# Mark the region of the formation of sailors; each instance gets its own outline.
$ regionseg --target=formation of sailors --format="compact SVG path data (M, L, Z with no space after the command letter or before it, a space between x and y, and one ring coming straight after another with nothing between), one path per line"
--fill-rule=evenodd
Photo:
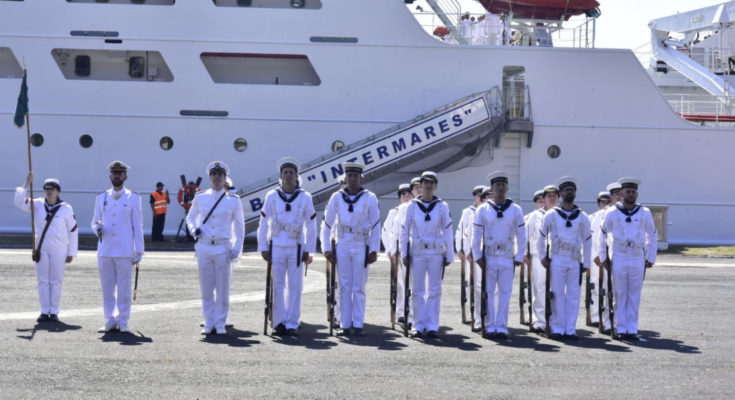
M579 340L576 330L583 276L589 275L588 289L599 304L589 308L587 324L625 340L638 340L638 312L645 269L655 264L657 235L650 210L637 203L639 179L622 177L597 196L599 210L589 216L575 204L578 183L568 175L534 193L535 210L524 216L521 207L507 196L510 177L500 170L489 174L489 185L472 188L473 204L463 210L455 232L447 203L439 197L439 177L429 170L397 189L399 205L391 209L381 230L377 196L362 186L364 166L358 163L344 163L344 184L330 198L318 233L312 195L299 186L301 163L287 156L276 163L281 183L266 195L257 232L259 252L272 268L272 307L271 322L274 335L298 336L303 278L317 248L317 233L325 258L336 267L338 335L364 335L368 266L377 260L381 240L395 269L396 314L413 337L435 338L439 335L442 285L446 267L454 262L455 250L462 266L462 307L470 298L470 319L463 312L463 322L487 338L508 339L508 318L515 268L526 268L532 313L529 317L529 330L557 339ZM241 256L245 232L243 208L239 198L227 190L229 166L216 160L206 167L212 188L197 193L185 222L197 241L195 247L201 291L204 335L227 334L231 269ZM125 187L129 167L119 160L108 165L112 187L96 196L92 228L98 238L98 266L102 290L104 325L99 332L129 332L133 269L144 255L141 196ZM58 321L64 264L71 262L77 251L77 227L72 208L58 197L62 187L57 179L46 179L43 198L29 199L26 192L33 178L30 173L23 187L16 188L15 205L28 212L34 206L37 237L35 257L41 313L38 322ZM608 293L607 307L603 306L602 290Z

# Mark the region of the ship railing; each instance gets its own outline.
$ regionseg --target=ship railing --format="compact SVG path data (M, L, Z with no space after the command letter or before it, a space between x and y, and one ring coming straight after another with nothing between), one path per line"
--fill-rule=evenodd
M522 86L510 87L504 88L504 93L503 112L508 120L532 120L532 114L530 96L530 88L527 84Z
M733 98L728 96L712 96L708 94L678 93L665 93L664 96L669 102L673 110L681 115L694 116L692 115L715 117L735 117L735 104L733 104Z

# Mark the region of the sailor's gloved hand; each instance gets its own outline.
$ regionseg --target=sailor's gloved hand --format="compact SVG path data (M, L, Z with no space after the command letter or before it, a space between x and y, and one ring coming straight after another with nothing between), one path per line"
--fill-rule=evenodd
M229 257L230 261L233 261L239 258L240 256L240 251L236 248L235 248L231 250L230 251Z
M139 263L142 259L143 253L135 252L132 259L133 263Z

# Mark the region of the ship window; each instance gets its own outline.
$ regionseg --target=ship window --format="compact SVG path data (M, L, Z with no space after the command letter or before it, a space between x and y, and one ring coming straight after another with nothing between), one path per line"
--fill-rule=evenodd
M130 4L161 5L174 5L175 0L66 0L67 2L74 3L93 3L116 4Z
M235 150L239 152L243 152L247 149L248 145L247 140L246 140L242 138L239 138L235 140L233 145Z
M93 80L169 82L173 81L173 75L162 56L160 52L154 51L71 49L62 49L58 48L51 51L53 57L62 73L66 79L84 79Z
M86 134L82 134L79 139L79 143L83 148L87 148L91 147L93 143L93 139L90 135Z
M282 54L227 53L202 53L200 57L212 79L216 83L247 84L294 85L305 86L315 86L320 85L321 81L310 61L306 55Z
M31 135L31 144L35 147L40 147L44 142L44 136L39 133L35 133Z
M170 150L173 146L174 143L172 138L168 137L169 136L165 136L161 138L159 143L161 148L164 150Z
M331 148L332 152L336 152L339 151L345 147L345 143L340 140L337 140L332 143Z
M142 78L145 73L145 62L143 57L137 56L133 56L135 57L130 57L128 64L129 66L128 71L128 75L132 78Z
M21 67L10 48L6 47L0 47L0 78L21 78L23 75L23 71Z
M213 4L218 7L241 7L264 8L282 8L305 9L322 9L322 0L212 0Z
M85 55L79 55L75 57L75 61L74 72L76 76L81 77L88 77L91 72L91 60L89 56Z
M550 145L547 150L547 154L550 158L555 159L559 157L561 152L560 147L557 145Z

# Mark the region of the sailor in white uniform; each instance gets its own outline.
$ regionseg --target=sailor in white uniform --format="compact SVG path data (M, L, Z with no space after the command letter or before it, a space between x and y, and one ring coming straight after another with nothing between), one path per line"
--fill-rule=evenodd
M474 187L472 193L474 200L473 205L463 209L460 220L457 226L454 241L454 246L457 251L457 255L461 262L465 264L465 274L464 278L465 280L465 297L468 301L471 298L470 277L474 262L473 261L471 248L472 244L471 240L473 228L474 214L483 201L481 196L486 186L480 185Z
M531 269L532 290L533 294L532 306L534 314L532 331L536 333L541 333L545 331L546 324L545 311L545 290L546 286L545 275L545 269L541 263L541 258L538 252L537 245L540 230L544 215L550 210L558 205L559 193L559 189L554 185L547 185L542 191L544 206L529 213L526 222L526 231L528 240L527 251L531 253L525 255L530 258L532 268Z
M365 288L368 275L368 265L376 261L380 243L380 216L377 197L373 193L361 187L364 165L349 162L343 164L346 180L346 187L332 195L325 209L321 235L321 245L325 257L337 265L340 293L341 321L342 335L350 334L362 337L366 302ZM334 230L336 234L337 250L332 249L330 238Z
M606 189L609 194L609 201L607 205L600 214L597 221L591 221L591 231L593 235L592 242L592 248L593 264L597 267L598 271L594 279L599 285L595 285L595 290L593 299L599 300L599 288L607 286L607 278L608 272L604 267L602 270L602 282L598 282L600 278L599 275L599 269L602 265L602 261L598 255L602 245L602 241L607 241L609 251L611 242L609 237L604 236L601 228L605 213L610 207L614 208L616 204L622 201L621 186L619 182L615 181L607 185ZM604 308L602 317L603 323L603 328L602 332L605 334L610 334L610 327L609 312L607 304L603 304ZM594 313L599 314L599 304Z
M98 238L98 265L102 290L105 324L98 332L107 332L116 329L124 333L130 332L129 323L132 294L132 280L133 264L141 262L144 251L143 223L141 198L139 194L128 189L124 185L129 167L121 161L115 161L108 165L112 187L96 196L93 220L91 225Z
M412 298L414 318L412 337L420 337L425 333L430 338L436 338L438 332L444 268L453 262L454 255L452 239L452 222L448 205L434 194L439 180L433 171L425 171L421 176L422 195L410 202L407 208L399 241L403 264L411 266Z
M396 218L402 205L409 202L413 198L410 183L399 184L397 195L398 195L399 204L390 210L382 226L381 235L381 240L385 249L386 254L389 258L391 262L391 266L396 265L396 314L399 323L403 323L403 304L404 298L402 290L405 282L401 282L400 275L398 272L400 260L398 258L399 255L398 236L394 236L394 225L400 225L401 221ZM401 215L405 216L405 212ZM402 306L399 308L399 303Z
M212 161L206 169L212 188L197 193L186 217L187 225L197 241L195 246L196 256L199 267L199 276L203 313L205 323L201 333L205 335L214 333L219 334L227 334L225 326L229 307L229 293L231 274L231 263L240 257L242 250L245 230L243 208L240 199L225 189L226 177L229 173L229 167L222 161Z
M617 333L622 340L638 341L638 326L641 292L646 268L651 268L655 264L657 252L657 233L650 209L637 204L638 188L641 182L635 178L628 177L619 179L623 201L608 208L604 215L601 231L606 240L602 240L598 255L605 268L612 271L615 294L615 324ZM608 257L608 244L611 248L612 261Z
M406 211L411 199L418 198L421 194L421 190L420 177L413 177L410 183L410 198L399 206L396 214L395 221L392 227L392 237L395 238L395 251L399 252L399 240L403 226L403 222L405 219ZM413 305L409 302L409 321L405 321L404 315L405 313L405 289L406 267L400 259L398 261L397 296L397 302L396 313L398 317L398 322L403 324L408 322L410 328L413 323Z
M509 305L513 286L514 266L521 265L526 246L525 224L521 207L506 197L508 186L508 173L497 171L489 174L490 186L494 196L479 208L475 214L472 250L477 263L486 275L487 311L484 336L492 338L507 339L508 330L507 326ZM475 274L475 281L481 280L482 274ZM497 303L494 294L497 288ZM476 310L481 309L481 305L476 305Z
M78 232L76 219L72 207L59 198L61 188L58 179L46 179L43 186L45 196L31 200L28 196L28 190L33 179L33 173L28 173L24 186L15 188L14 205L23 211L30 212L31 203L34 208L34 220L36 235L36 253L33 258L36 263L37 284L41 310L36 322L57 322L60 306L63 278L66 263L70 263L77 254Z
M295 158L285 157L276 162L281 182L279 187L268 192L265 197L257 232L258 248L265 261L272 261L272 273L274 286L273 315L274 335L296 336L300 321L301 302L305 269L310 262L310 255L316 251L316 215L311 194L299 187L299 176L300 164ZM286 296L286 285L288 281L288 296Z
M610 204L610 193L607 191L602 191L598 193L597 200L598 210L589 215L592 239L592 246L591 255L596 256L599 252L599 239L601 226L605 211ZM600 286L599 277L600 267L598 263L599 259L595 257L595 262L591 263L590 274L591 295L592 303L590 307L590 318L591 326L595 327L599 327L600 320L599 309L597 302L599 301L599 292ZM603 316L604 329L610 329L609 320Z
M587 215L573 203L576 196L577 184L574 178L566 176L559 179L557 183L562 201L560 205L548 211L544 216L536 246L537 251L540 255L542 265L546 268L551 268L550 290L553 294L552 303L552 312L550 324L552 339L561 339L580 340L576 333L576 323L579 312L580 294L580 283L583 275L590 266L591 258L591 242L590 223Z

